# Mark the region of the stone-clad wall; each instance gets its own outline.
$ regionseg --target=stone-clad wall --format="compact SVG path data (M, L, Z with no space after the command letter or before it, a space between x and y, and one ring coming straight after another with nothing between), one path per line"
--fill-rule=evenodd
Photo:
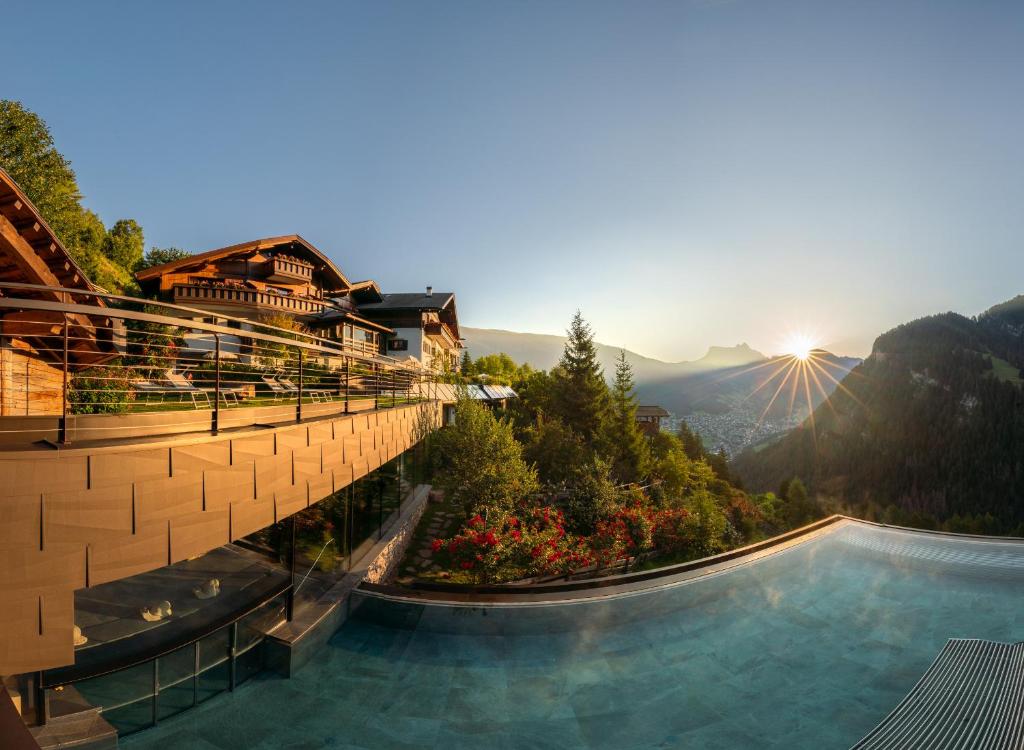
M390 581L404 556L409 543L425 510L430 487L429 485L420 485L413 496L408 510L388 533L381 548L368 565L364 580L374 583L386 583Z
M203 438L179 438L157 443L127 443L111 447L0 453L0 676L73 664L73 591L151 570L201 554L279 521L355 481L413 445L417 411L427 409L439 420L438 406L431 403L326 419L317 422Z

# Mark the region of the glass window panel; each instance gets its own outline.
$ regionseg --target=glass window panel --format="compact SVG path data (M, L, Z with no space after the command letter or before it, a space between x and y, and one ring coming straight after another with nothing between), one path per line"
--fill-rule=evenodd
M75 686L79 691L91 704L104 710L116 708L142 698L150 698L153 693L153 669L152 662L146 662L121 671L77 682Z
M228 658L230 639L230 625L217 631L204 638L199 642L200 654L200 672L219 664L226 663Z
M194 670L196 649L195 644L190 644L158 659L158 683L160 687L157 703L158 719L166 718L193 706L195 702Z
M262 669L262 648L252 648L236 657L236 686L241 684L260 672Z
M229 663L225 660L216 666L211 667L200 673L198 680L197 701L201 703L229 689L230 669Z
M152 710L152 699L148 698L123 705L117 708L104 710L103 715L104 719L114 726L121 736L142 730L152 726L153 715Z

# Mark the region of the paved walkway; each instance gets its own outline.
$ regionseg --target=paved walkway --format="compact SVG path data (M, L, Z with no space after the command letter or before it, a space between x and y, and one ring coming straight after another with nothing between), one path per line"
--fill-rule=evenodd
M434 574L440 573L442 569L434 560L434 555L431 544L435 538L448 538L458 531L463 516L451 510L444 504L430 504L426 510L417 530L416 545L408 550L397 575L406 582L427 573Z

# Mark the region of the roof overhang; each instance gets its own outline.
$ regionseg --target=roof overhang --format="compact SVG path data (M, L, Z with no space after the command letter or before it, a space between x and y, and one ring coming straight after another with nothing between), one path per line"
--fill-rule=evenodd
M3 257L0 261L0 281L33 284L49 287L61 287L86 291L98 291L97 287L90 281L32 203L8 173L0 167L0 251ZM64 301L64 294L41 291L37 295L59 301ZM99 298L77 301L87 304L104 305Z
M322 252L299 235L294 234L260 239L208 251L146 269L137 273L136 278L143 282L153 280L169 272L184 271L201 267L209 262L228 258L238 255L246 255L258 251L288 247L290 252L308 255L313 262L316 270L325 275L334 286L328 285L333 291L349 292L352 285L339 268Z

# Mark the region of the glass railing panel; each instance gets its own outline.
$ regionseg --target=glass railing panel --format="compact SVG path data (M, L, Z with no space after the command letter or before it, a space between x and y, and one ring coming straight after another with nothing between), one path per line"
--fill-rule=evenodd
M158 677L159 693L157 699L157 719L161 720L192 707L196 704L195 666L196 644L190 644L158 659Z

